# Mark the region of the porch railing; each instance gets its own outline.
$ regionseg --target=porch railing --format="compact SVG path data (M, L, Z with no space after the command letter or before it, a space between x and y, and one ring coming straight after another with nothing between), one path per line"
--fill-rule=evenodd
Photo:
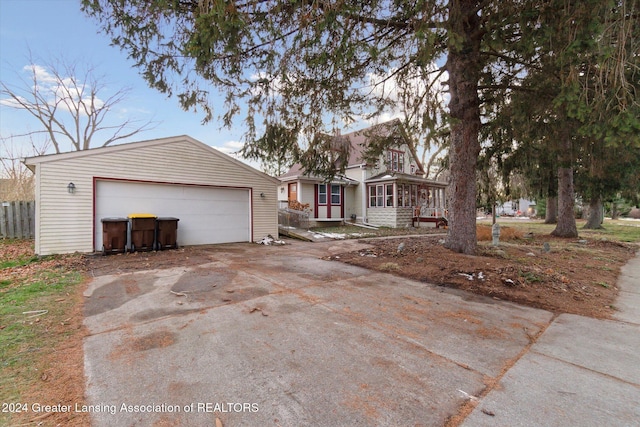
M416 217L437 217L435 218L447 217L447 209L443 208L423 208L419 207L417 208L416 209Z

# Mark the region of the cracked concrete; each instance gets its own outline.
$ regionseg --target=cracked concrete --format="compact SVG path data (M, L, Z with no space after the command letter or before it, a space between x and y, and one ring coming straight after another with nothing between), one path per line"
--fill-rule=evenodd
M456 415L467 425L587 425L592 412L609 414L607 425L622 425L638 412L639 391L636 376L619 373L640 366L637 339L621 344L630 334L637 333L638 325L595 320L566 315L555 318L551 313L320 259L364 246L354 241L311 243L298 242L282 247L267 247L251 244L233 244L212 252L201 265L96 277L86 291L86 325L91 334L85 339L85 370L87 377L87 399L90 404L114 409L93 413L93 426L169 425L176 426L212 425L218 417L225 426L441 426ZM579 345L597 340L601 345L587 352ZM597 401L593 397L597 384L608 394ZM573 403L590 404L578 418ZM476 410L464 419L472 395ZM600 363L613 356L612 364ZM611 341L599 339L605 332Z

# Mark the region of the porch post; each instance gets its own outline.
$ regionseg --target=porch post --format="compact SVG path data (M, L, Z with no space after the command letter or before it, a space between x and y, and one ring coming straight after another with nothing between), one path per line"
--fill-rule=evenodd
M344 222L345 199L345 186L341 185L340 187L341 199L341 213L340 215Z
M318 193L319 187L318 189L318 184L315 184L314 187L314 205L315 210L314 215L315 218L319 218L318 212L319 208L319 199L318 201L319 195L319 191Z
M332 216L331 214L332 208L332 199L331 201L332 195L332 184L327 182L326 187L327 208L327 217L329 220Z

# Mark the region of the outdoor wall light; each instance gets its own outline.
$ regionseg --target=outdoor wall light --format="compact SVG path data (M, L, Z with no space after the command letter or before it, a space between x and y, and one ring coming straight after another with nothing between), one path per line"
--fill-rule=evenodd
M261 192L260 195L261 198L265 198L265 193L263 192Z
M67 186L68 193L72 194L75 193L76 186L75 186L73 182L70 182Z

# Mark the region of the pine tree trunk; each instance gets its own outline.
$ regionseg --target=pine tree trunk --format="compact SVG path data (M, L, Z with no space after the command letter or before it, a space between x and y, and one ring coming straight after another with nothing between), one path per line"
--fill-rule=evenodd
M615 200L613 200L611 206L611 216L612 220L617 220L619 216L619 212L617 208L617 204Z
M449 53L446 67L448 71L450 96L449 108L453 123L450 136L450 168L451 178L448 189L449 201L449 228L445 247L457 252L472 254L476 251L476 165L480 149L478 137L480 126L480 113L478 91L478 84L481 66L480 51L480 43L482 36L479 17L475 12L477 0L451 0L449 8Z
M545 219L545 224L556 224L557 222L558 201L557 196L557 190L558 180L556 174L558 170L554 167L548 167L548 173L547 190L546 194L547 198L546 204Z
M558 237L577 237L578 235L574 212L575 200L573 178L572 155L572 143L570 137L565 136L562 145L562 149L558 155L559 164L558 171L558 219L556 227L551 234Z
M558 202L557 197L548 196L547 199L546 206L545 219L544 224L553 224L557 223L557 218Z
M588 219L586 223L583 228L586 229L601 229L603 221L603 210L602 199L598 196L591 198L589 206Z

